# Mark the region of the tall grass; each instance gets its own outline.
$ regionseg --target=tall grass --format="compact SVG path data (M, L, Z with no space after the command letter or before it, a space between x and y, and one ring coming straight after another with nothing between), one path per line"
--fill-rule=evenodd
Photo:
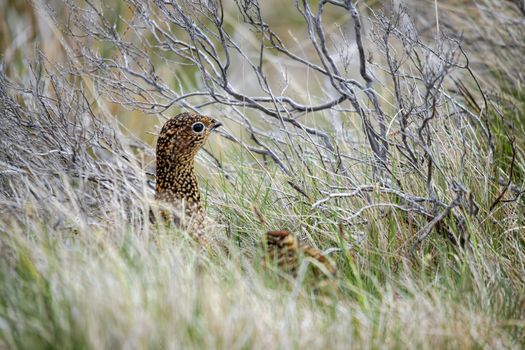
M442 172L435 177L436 191L447 204L455 199L447 180L454 178L468 188L464 205L478 205L479 216L464 215L465 223L459 223L452 215L443 220L448 230L435 229L414 251L412 245L427 221L405 209L398 196L382 191L367 161L344 158L344 169L320 162L308 137L295 137L286 158L294 176L283 173L279 166L244 147L213 138L207 148L220 159L221 169L208 154L198 156L206 210L216 221L229 249L203 250L182 231L150 223L148 216L153 196L151 181L153 148L135 136L146 130L142 122L135 126L116 124L111 115L125 115L124 108L92 95L90 82L71 75L38 56L19 79L2 77L0 90L0 348L41 349L164 348L296 348L465 349L524 348L525 342L525 211L522 190L525 186L523 147L523 91L515 84L500 91L503 99L491 99L487 122L493 129L494 150L486 144L482 129L443 117L434 124L433 155ZM329 252L339 268L338 278L319 280L305 261L296 278L260 267L261 239L268 229L288 229L312 245ZM369 154L354 120L342 122L339 131L325 120L319 122L342 154ZM403 158L392 148L391 168L411 194L425 196L428 187L424 179L404 171ZM313 205L332 189L343 190L366 184L375 185L359 195L331 199L318 206ZM489 209L505 187L513 152L510 144L514 138L515 168L512 183L499 204ZM453 244L448 234L468 238L468 244ZM232 123L227 131L242 138L243 129ZM254 206L264 215L266 224L262 226L254 213ZM382 97L391 94L387 85L382 92ZM466 84L473 95L477 88ZM300 191L289 185L292 179Z
M523 230L520 215L509 210L501 225L475 224L471 226L475 249L471 253L451 248L447 242L437 237L431 239L427 250L420 258L409 261L398 250L409 227L392 212L387 218L365 217L388 229L371 229L361 244L337 257L340 273L339 279L319 288L309 279L273 279L257 267L256 260L248 259L244 250L252 252L263 231L255 222L250 212L250 203L257 203L271 223L283 225L285 221L308 228L305 222L316 222L315 215L300 212L283 215L281 207L270 203L276 198L254 195L260 187L252 180L266 181L256 172L251 172L250 180L233 187L216 188L227 198L220 205L235 235L243 238L243 244L232 244L229 257L203 252L182 234L153 229L138 233L125 220L113 220L105 224L89 225L74 215L75 229L57 230L50 221L31 216L31 201L25 203L29 224L12 223L5 215L2 226L0 304L2 343L9 348L174 348L185 347L256 348L305 347L324 348L520 348L523 343ZM320 245L329 244L338 231L328 228L325 236L315 235ZM51 199L47 206L64 206Z

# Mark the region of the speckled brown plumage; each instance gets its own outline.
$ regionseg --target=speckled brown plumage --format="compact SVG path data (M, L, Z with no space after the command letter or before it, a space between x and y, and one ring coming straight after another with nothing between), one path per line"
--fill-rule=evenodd
M204 219L204 214L202 209L200 192L194 167L194 158L201 146L205 143L211 132L221 124L212 118L194 113L182 113L167 121L162 128L157 141L156 158L156 199L173 207L174 211L170 216L163 210L163 216L176 217L176 221L198 236L203 236L202 228ZM183 215L186 219L183 224L180 219Z
M296 276L298 268L302 258L309 258L318 264L317 268L321 267L325 272L335 277L338 272L333 262L323 254L320 250L302 243L292 234L288 231L284 230L270 231L266 233L266 242L267 255L265 263L268 263L277 267L281 270L290 274Z

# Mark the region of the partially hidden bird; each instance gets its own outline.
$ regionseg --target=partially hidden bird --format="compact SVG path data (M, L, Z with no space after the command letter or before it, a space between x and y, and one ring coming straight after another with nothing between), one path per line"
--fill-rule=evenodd
M158 137L156 151L156 200L164 204L161 214L165 220L172 221L195 236L203 243L207 242L205 233L206 225L206 218L201 201L201 195L194 166L196 153L205 143L212 131L220 127L221 123L210 117L194 113L181 113L167 121L163 126Z
M223 124L210 117L193 113L182 113L170 119L163 125L157 141L156 156L156 200L163 204L160 212L165 221L172 222L185 229L194 236L204 245L209 245L207 234L207 218L203 210L200 191L195 170L195 156L213 131ZM335 276L337 271L333 262L324 255L320 250L300 242L290 231L268 231L265 236L266 262L275 263L283 271L295 275L303 258L308 258L330 275ZM266 223L260 213L256 211L262 224Z
M267 252L263 261L263 265L275 265L279 270L290 274L293 276L297 276L298 269L301 263L306 259L313 263L316 272L321 271L325 276L333 277L337 277L337 269L333 261L326 256L322 251L305 243L300 241L297 237L287 230L267 231L265 238L265 244Z

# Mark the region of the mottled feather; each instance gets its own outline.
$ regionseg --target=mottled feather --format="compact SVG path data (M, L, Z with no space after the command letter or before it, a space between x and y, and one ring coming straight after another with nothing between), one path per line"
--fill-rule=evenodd
M194 165L194 160L198 151L206 141L212 131L221 124L212 118L194 113L181 113L166 122L162 128L157 141L156 156L156 191L155 198L163 204L162 215L164 219L185 228L204 242L205 217L201 202L201 196Z
M300 242L295 235L285 230L279 230L277 231L270 231L266 233L265 240L267 255L263 264L269 264L277 267L282 271L295 276L302 260L306 258L312 260L317 269L321 268L323 272L335 277L338 273L334 263L322 252L318 249Z

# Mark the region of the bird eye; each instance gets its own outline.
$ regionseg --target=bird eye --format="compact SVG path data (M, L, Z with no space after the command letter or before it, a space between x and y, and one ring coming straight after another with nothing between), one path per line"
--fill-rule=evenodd
M205 128L204 124L200 122L197 122L192 125L192 130L196 133L201 133L203 132Z

